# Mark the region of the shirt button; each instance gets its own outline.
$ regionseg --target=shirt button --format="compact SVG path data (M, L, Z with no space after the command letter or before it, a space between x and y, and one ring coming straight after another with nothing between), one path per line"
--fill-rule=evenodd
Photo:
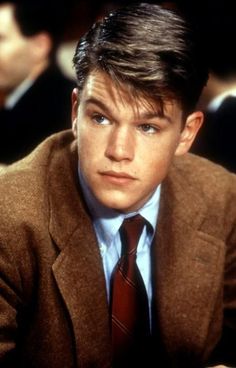
M104 244L100 244L99 246L101 255L104 255L106 250L106 248Z

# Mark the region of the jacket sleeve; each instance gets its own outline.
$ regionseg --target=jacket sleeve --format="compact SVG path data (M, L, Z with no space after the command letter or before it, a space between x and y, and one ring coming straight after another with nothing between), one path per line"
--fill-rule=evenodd
M20 331L23 327L20 323L22 313L25 313L27 296L31 288L29 283L31 279L26 286L25 281L28 277L27 266L24 270L26 274L22 276L22 266L21 261L24 264L28 263L27 260L27 256L25 252L21 253L22 261L17 257L17 240L14 246L14 252L9 243L7 244L0 239L0 367L8 368L9 367L13 368L20 367L20 361L17 352L17 347L21 337Z
M212 355L213 362L217 364L224 364L231 367L236 367L236 197L235 193L236 189L236 183L233 179L234 187L230 193L234 192L224 219L221 220L227 223L231 217L231 224L228 230L228 235L226 243L225 268L224 276L223 301L223 321L221 338Z

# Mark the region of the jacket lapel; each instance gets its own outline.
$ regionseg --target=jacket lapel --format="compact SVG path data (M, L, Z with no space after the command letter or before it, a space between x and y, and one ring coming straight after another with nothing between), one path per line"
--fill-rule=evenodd
M154 244L154 269L156 284L154 293L156 297L158 321L161 332L167 351L178 360L177 355L192 351L198 354L202 353L203 345L206 341L208 331L217 297L220 292L219 286L224 267L224 245L223 241L205 233L200 229L206 214L206 206L202 199L189 184L184 181L174 168L162 187L159 217L157 225L157 233ZM217 339L217 330L214 338Z
M53 266L53 271L60 291L70 314L74 332L77 350L77 357L79 366L93 366L94 364L99 367L104 367L108 366L109 358L109 333L108 310L106 294L106 289L100 256L98 253L98 247L92 231L87 225L83 231L81 227L75 230L64 249L61 252ZM86 228L87 235L84 233Z
M69 313L73 327L76 347L78 365L82 367L88 367L92 366L103 367L110 367L110 346L109 329L108 310L105 281L103 271L102 262L95 236L89 215L80 197L77 181L77 159L73 163L63 162L66 158L67 152L63 152L59 161L57 157L52 164L51 175L49 172L49 187L52 188L49 200L50 204L50 233L60 252L52 268L56 282ZM61 173L61 168L63 168L63 179ZM76 174L72 178L72 172Z

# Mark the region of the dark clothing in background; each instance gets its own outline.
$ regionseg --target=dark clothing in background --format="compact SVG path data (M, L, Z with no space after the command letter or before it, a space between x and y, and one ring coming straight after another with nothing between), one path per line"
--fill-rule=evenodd
M198 134L191 150L194 153L201 155L214 161L222 165L231 171L236 172L236 97L230 96L224 100L220 107L215 112L207 112L205 115L205 121L203 126Z
M9 110L0 110L0 163L9 164L23 157L30 152L45 138L51 134L70 127L71 125L71 93L75 83L64 76L58 67L54 66L49 68L39 76L35 82L17 102L15 106Z

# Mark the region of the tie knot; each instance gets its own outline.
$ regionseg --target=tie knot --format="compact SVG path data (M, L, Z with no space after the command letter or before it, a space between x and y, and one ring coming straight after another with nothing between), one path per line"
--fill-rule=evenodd
M122 245L122 255L126 254L135 253L137 249L138 241L141 235L145 222L144 218L140 215L135 215L135 216L125 219L122 224L120 229L120 233Z

